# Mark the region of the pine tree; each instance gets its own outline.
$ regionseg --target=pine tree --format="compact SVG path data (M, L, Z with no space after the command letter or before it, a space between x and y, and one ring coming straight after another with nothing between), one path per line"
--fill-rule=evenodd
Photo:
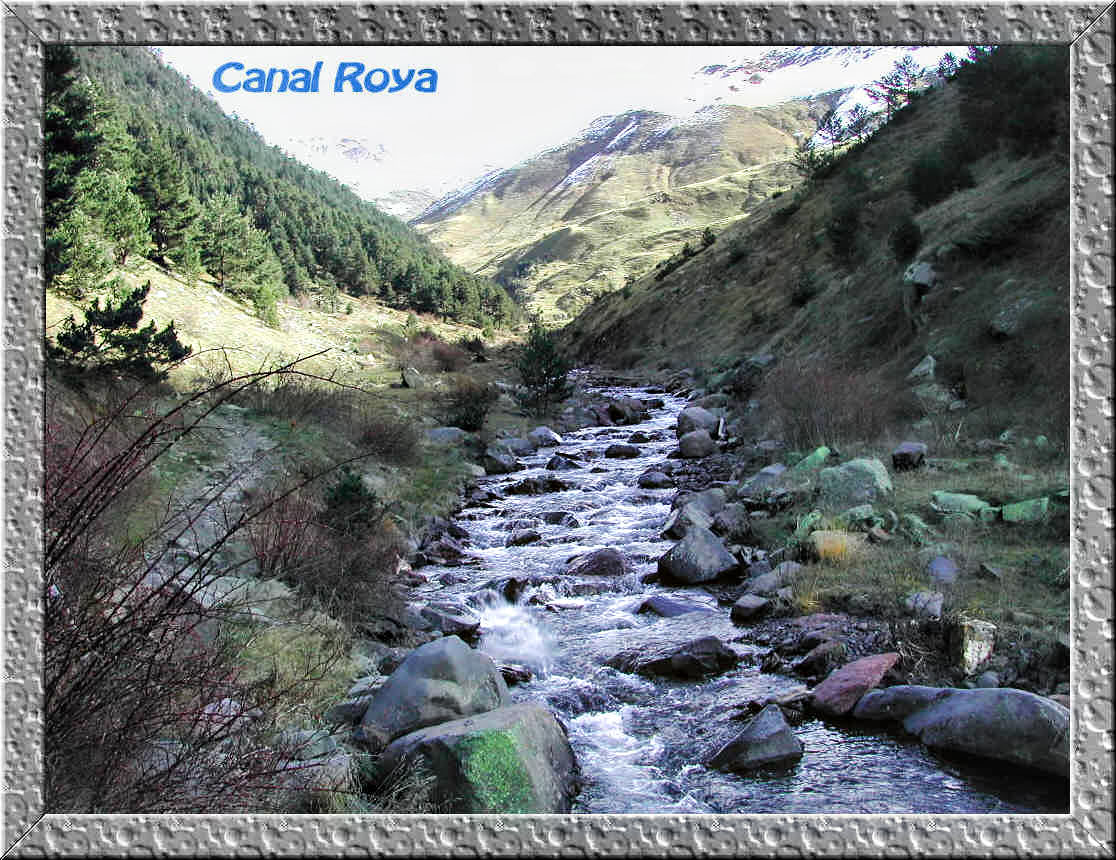
M150 138L147 142L146 151L139 157L135 189L146 208L155 255L166 263L166 254L176 251L187 240L199 213L199 207L189 190L181 164L164 142L157 138Z
M123 295L116 305L109 299L102 308L99 299L94 299L83 311L83 322L77 323L72 315L64 321L54 342L47 345L48 357L62 370L72 372L106 372L126 374L145 381L166 379L168 366L180 361L191 353L191 348L180 343L172 321L159 331L153 322L140 329L139 323L143 315L143 304L152 285L148 281L144 286ZM117 292L122 291L123 281L117 278L114 284Z

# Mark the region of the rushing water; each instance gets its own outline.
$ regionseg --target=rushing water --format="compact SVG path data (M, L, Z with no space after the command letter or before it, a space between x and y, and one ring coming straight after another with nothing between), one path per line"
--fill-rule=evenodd
M721 773L702 764L741 729L738 704L802 686L796 679L760 673L746 629L731 624L727 610L669 618L635 612L646 597L659 592L716 608L716 601L700 588L672 589L640 582L673 543L659 538L675 490L638 488L636 477L664 459L676 443L673 426L684 401L671 395L604 387L602 396L662 397L666 405L636 426L587 428L567 435L558 450L578 455L586 466L574 471L549 472L544 468L555 448L521 458L528 469L484 481L495 492L531 476L555 476L571 485L569 490L529 496L511 494L484 507L467 507L458 517L482 563L471 567L423 569L432 580L417 591L425 602L467 606L480 617L483 636L479 647L497 661L524 664L534 671L533 681L511 688L514 700L543 702L565 723L585 781L574 811L593 813L1000 813L1069 811L1065 783L1038 773L941 757L914 741L877 726L836 725L812 719L794 728L805 747L804 757L791 769L744 775ZM618 651L655 642L684 642L709 633L720 637L744 658L736 669L702 681L684 682L626 674L603 664ZM632 572L622 577L561 577L569 558L602 547L617 547L632 561ZM628 460L603 458L607 445L624 441L638 429L653 439L640 445L641 457ZM511 604L485 584L507 576L538 578ZM543 540L517 548L504 546L512 529L528 527L538 530ZM547 523L550 512L569 512L577 523Z

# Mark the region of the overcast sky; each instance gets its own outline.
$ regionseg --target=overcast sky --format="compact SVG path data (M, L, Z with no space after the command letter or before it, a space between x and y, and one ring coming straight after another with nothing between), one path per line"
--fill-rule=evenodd
M737 63L770 50L764 47L716 46L413 46L295 47L162 47L164 58L203 91L212 93L224 110L251 122L269 143L285 147L291 138L363 138L387 148L388 162L361 178L361 191L379 193L390 189L424 187L438 189L473 178L490 166L511 166L534 153L565 141L598 117L640 107L683 115L709 102L693 73L705 65ZM320 93L216 93L212 80L215 70L224 63L237 60L249 68L308 68L323 60ZM341 62L362 62L367 68L436 69L439 79L436 93L418 93L411 86L397 93L332 93L333 76ZM243 80L239 72L226 80ZM832 87L845 85L835 78Z

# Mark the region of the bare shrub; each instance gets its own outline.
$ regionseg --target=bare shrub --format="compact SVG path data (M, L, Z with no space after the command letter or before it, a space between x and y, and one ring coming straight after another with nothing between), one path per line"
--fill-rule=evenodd
M879 438L895 417L891 396L877 372L857 372L846 368L814 362L789 359L776 366L767 377L764 388L773 417L784 438L791 444L798 447L856 441L870 441Z
M290 765L270 742L279 720L295 703L306 700L340 655L341 639L305 654L282 674L263 679L247 677L238 659L243 646L231 611L208 599L219 579L239 570L227 551L255 520L284 498L280 495L251 510L217 510L234 477L189 502L180 512L168 509L144 535L120 537L115 519L123 501L149 478L151 468L175 442L199 428L212 411L254 385L268 384L286 369L232 377L188 396L161 412L145 412L139 392L91 418L64 408L64 398L49 399L44 498L44 795L51 812L200 812L273 811L284 805ZM216 532L203 538L202 517L215 513ZM181 551L195 537L191 552Z
M414 420L386 412L381 408L366 405L357 409L351 420L354 437L360 446L380 460L393 465L407 465L415 463L418 459L421 434Z
M488 413L498 398L499 392L495 387L482 384L468 377L459 377L450 393L443 398L442 419L447 425L457 427L470 432L478 432L482 429Z
M456 345L450 344L440 340L434 340L430 346L432 357L435 364L441 372L459 372L468 366L472 360L468 352Z

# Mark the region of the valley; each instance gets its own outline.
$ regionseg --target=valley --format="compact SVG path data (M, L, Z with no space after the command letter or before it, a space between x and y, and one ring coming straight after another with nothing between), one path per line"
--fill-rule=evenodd
M401 206L429 205L407 225L265 144L144 53L101 49L54 57L48 234L45 540L47 805L53 812L585 813L1064 814L1070 809L1070 488L1068 59L1063 49L1007 47L984 52L901 89L872 128L836 134L833 117L854 116L859 84L765 104L708 103L686 118L643 109L603 117L576 137L432 202L420 192L399 192ZM815 62L867 63L876 49L775 50L764 62L700 70L717 92ZM153 105L112 103L71 69L112 80L152 76ZM173 182L148 151L171 152L177 139L183 181Z

